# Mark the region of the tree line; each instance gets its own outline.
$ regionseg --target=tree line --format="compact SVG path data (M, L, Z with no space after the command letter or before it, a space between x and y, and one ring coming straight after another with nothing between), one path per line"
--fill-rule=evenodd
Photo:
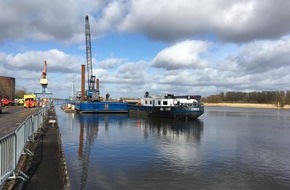
M219 94L213 95L203 98L203 101L209 103L220 103L224 102L229 103L257 103L274 104L282 106L286 104L290 104L290 91L256 91L252 92L223 92Z
M26 89L22 88L24 89L16 89L14 96L14 97L18 99L23 98L24 94L28 94L27 93ZM0 99L2 98L6 98L10 99L11 97L12 96L8 96L6 92L6 91L1 88L1 84L0 86Z

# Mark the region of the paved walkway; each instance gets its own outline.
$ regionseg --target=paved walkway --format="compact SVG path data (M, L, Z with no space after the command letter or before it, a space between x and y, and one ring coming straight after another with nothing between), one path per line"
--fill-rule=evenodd
M11 106L7 107L3 107L3 111L0 115L0 137L2 137L13 132L14 131L19 127L21 123L25 121L26 118L39 112L40 108L39 107L33 108L25 108L22 106Z
M9 189L46 190L63 190L61 189L70 190L69 182L68 178L66 174L66 167L64 163L61 141L59 134L57 122L53 127L49 122L49 120L56 120L56 114L53 108L49 113L49 118L46 122L46 126L43 130L44 134L40 135L36 143L32 143L30 146L30 150L34 153L34 157L28 156L28 160L24 158L23 164L18 165L21 169L29 178L28 180L24 182L21 180L12 180L7 183L5 189ZM21 111L17 113L22 115L17 118L14 122L10 119L6 121L5 126L11 126L20 121L21 117L23 122L25 118L28 114ZM2 130L6 132L7 134L7 130Z
M64 170L62 160L61 148L59 145L59 135L58 126L51 127L53 126L48 123L47 131L42 137L35 150L33 159L31 165L29 169L26 173L30 178L28 182L24 184L22 189L33 190L52 190L69 189L64 186L65 181ZM55 116L55 111L50 112L50 116Z

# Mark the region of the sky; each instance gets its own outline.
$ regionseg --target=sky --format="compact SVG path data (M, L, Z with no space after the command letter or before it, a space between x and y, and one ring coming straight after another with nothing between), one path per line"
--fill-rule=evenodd
M38 92L42 89L39 83L45 61L47 61L47 68L48 90L57 98L67 98L73 95L73 86L75 86L75 93L80 90L81 65L86 63L85 24L85 15L89 16L92 42L93 73L100 81L100 95L104 97L108 92L112 98L130 97L135 98L142 97L147 90L151 94L168 94L185 95L192 94L206 96L229 91L237 91L241 92L290 90L290 0L180 0L176 1L160 0L68 0L64 1L54 0L0 0L0 76L7 76L16 78L16 90L24 89L28 92Z

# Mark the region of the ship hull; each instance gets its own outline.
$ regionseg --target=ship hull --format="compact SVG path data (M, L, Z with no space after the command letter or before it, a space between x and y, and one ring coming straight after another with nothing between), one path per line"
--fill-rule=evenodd
M196 107L198 106L188 106L168 107L154 107L138 105L130 105L129 108L129 114L132 115L139 116L156 117L167 118L196 119L204 113L204 107L202 106Z
M128 103L122 102L80 102L75 105L75 109L77 112L84 113L128 113L129 107Z

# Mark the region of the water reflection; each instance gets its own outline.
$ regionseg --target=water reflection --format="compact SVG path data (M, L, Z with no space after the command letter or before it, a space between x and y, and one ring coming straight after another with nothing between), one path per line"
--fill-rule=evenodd
M149 133L157 134L163 136L167 136L173 138L179 138L180 136L184 136L188 139L199 141L201 137L201 135L203 131L203 122L199 120L188 121L180 120L162 119L152 118L149 118L145 119L138 119L136 125L144 132L144 136L146 139L149 135Z
M193 168L192 164L197 160L199 160L198 154L197 152L200 145L200 141L202 137L203 131L203 122L199 120L190 121L178 120L147 119L145 120L139 120L140 124L140 128L143 132L144 138L152 138L152 136L157 136L157 142L155 146L158 151L159 155L165 163L163 167L162 165L157 166L174 173L177 168L181 173L191 173ZM162 179L164 176L157 176ZM162 168L166 166L168 168Z
M280 121L283 120L288 120L289 122L290 118L289 115L290 111L286 109L287 110L281 109L271 109L251 108L244 108L224 107L208 107L208 109L206 113L208 116L221 117L227 117L225 118L233 117L237 117L251 119L255 119L259 118L266 119L271 119Z
M201 120L193 121L169 120L136 118L125 115L103 115L89 114L85 115L58 113L58 121L62 135L62 140L69 172L72 189L289 189L290 165L289 139L290 131L289 123L290 119L290 110L222 108L208 107Z
M196 159L196 149L193 145L200 141L203 131L203 122L198 120L193 121L153 119L147 118L130 118L125 114L116 114L118 115L108 114L101 115L93 114L75 115L75 119L79 121L79 139L77 152L79 163L79 173L80 179L73 189L108 188L112 188L120 183L125 187L133 187L136 181L148 180L141 177L145 175L152 179L152 171L147 169L152 167L167 171L167 166L171 165L171 169L175 171L175 167L182 168L186 171L190 167L192 159ZM138 172L140 169L145 171L136 174L132 177L131 170ZM162 181L162 175L153 174ZM88 173L95 173L94 180ZM120 181L120 177L127 182ZM135 177L140 176L139 180ZM135 178L134 182L130 180ZM122 176L114 176L118 174Z
M80 181L80 189L85 189L87 183L88 173L90 162L90 158L91 150L93 146L94 142L94 139L96 139L98 135L99 127L100 123L105 125L104 126L106 131L108 131L109 127L109 120L113 121L118 120L121 127L122 123L122 120L128 118L127 114L120 114L116 115L110 114L103 114L105 115L100 114L96 115L97 114L82 114L77 116L80 122L79 144L78 153L78 158L81 162Z

